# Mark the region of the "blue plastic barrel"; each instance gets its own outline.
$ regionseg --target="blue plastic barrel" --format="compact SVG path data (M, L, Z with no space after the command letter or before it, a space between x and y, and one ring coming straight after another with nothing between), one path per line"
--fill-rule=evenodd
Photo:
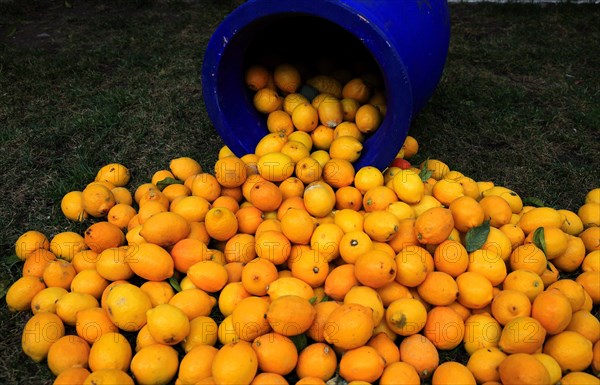
M389 165L403 144L414 115L423 108L432 95L440 80L446 60L450 36L449 8L446 0L250 0L234 10L221 22L211 37L204 55L201 75L203 96L209 117L225 143L238 157L253 152L258 141L267 133L265 116L256 111L252 103L253 93L245 87L244 77L245 69L261 56L279 48L288 48L287 53L309 60L351 41L361 46L375 64L382 77L387 101L387 113L378 130L366 139L361 157L355 164L356 169L366 165L375 166L382 170ZM344 60L353 61L352 51Z

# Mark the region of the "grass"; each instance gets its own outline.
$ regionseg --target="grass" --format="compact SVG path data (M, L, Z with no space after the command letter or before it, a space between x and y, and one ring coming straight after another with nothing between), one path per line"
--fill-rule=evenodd
M153 172L167 167L171 158L191 155L210 171L222 143L208 118L203 105L199 75L203 51L216 25L240 2L215 0L195 3L173 1L75 2L70 9L61 3L46 1L0 4L0 167L4 198L0 202L0 286L4 288L19 277L22 264L12 260L13 243L22 232L35 228L50 236L65 230L82 231L88 224L74 224L64 219L60 211L60 198L68 191L82 189L104 163L120 162L131 168L133 188L150 179ZM452 27L451 46L444 75L430 102L416 118L410 132L421 144L415 163L433 157L477 180L489 180L517 191L522 197L537 197L553 207L577 210L588 190L600 186L598 128L600 124L600 77L597 70L600 66L600 8L592 5L451 5ZM9 313L3 300L0 306L0 382L6 384L52 383L52 377L45 364L34 364L20 350L20 334L29 313ZM465 362L464 352L453 351L441 357Z

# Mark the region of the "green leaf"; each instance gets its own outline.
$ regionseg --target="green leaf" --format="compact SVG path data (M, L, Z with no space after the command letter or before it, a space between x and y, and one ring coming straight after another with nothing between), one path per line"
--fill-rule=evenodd
M540 249L546 254L547 253L546 249L546 245L544 232L544 228L542 227L538 227L534 232L533 237L533 241L534 245L538 247Z
M305 334L301 334L299 335L288 337L291 339L295 346L298 352L301 352L308 344L307 338Z
M465 239L466 244L466 248L469 253L474 251L480 249L486 241L488 237L490 230L490 224L489 219L481 225L470 229L466 234Z
M542 200L536 197L526 197L522 199L524 205L528 206L541 207L545 207L546 205Z
M428 169L428 160L430 159L427 159L424 163L419 174L419 176L423 182L425 182L431 177L432 173L432 171Z
M318 297L317 299L317 296L314 296L310 298L309 301L312 304L310 305L314 305L317 301Z
M182 290L179 282L175 276L169 278L169 283L177 292L181 292Z
M158 182L157 181L157 186L161 191L166 187L172 184L183 184L183 182L177 179L176 179L168 177L164 179Z
M320 302L326 302L330 301L330 297L326 295L325 295Z
M7 267L11 267L17 263L21 262L21 259L15 254L14 254L7 257L6 258L4 262Z

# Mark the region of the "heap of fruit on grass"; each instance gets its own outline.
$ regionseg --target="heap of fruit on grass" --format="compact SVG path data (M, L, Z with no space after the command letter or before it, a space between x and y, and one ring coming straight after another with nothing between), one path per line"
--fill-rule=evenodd
M167 384L284 384L295 378L298 384L322 384L330 380L352 384L420 384L423 379L434 384L599 384L593 373L600 371L600 324L595 314L600 298L600 189L590 190L578 212L539 206L539 202L522 200L517 193L488 181L478 182L434 159L413 168L408 161L419 149L415 138L407 137L395 163L383 172L373 167L353 168L364 131L357 120L362 107L379 114L386 109L373 108L374 91L362 79L351 79L344 85L329 76L312 80L312 88L326 94L294 106L286 102L300 86L294 67L284 66L271 73L257 66L248 71L248 85L255 88L257 109L268 114L269 133L256 147L255 153L238 158L224 146L211 173L187 156L171 160L168 169L156 171L149 181L129 190L129 169L117 163L100 168L96 180L64 196L61 207L68 219L91 223L83 234L66 231L50 238L35 230L27 231L16 242L16 255L24 261L23 276L7 291L6 302L13 311L33 311L23 331L22 351L34 361L46 361L58 384ZM264 108L261 92L276 99L272 112ZM462 353L444 351L465 350L463 364L447 360ZM356 113L346 114L348 104ZM286 88L290 78L296 86Z

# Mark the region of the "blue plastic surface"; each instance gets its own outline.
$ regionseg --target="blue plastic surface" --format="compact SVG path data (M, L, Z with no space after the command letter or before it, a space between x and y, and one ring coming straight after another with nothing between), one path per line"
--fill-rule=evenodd
M236 9L223 20L211 37L204 56L202 70L202 91L208 115L225 143L238 157L253 152L258 141L267 133L266 118L253 108L251 96L244 84L244 73L252 47L269 48L269 42L256 42L259 37L264 38L265 30L284 39L301 36L315 21L324 20L349 34L366 48L378 66L383 78L387 101L387 113L379 129L365 140L362 156L354 165L356 169L366 165L372 165L382 170L389 165L403 144L414 115L424 107L437 87L443 71L449 46L450 32L449 8L446 0L342 0L250 0ZM300 21L307 29L285 30L287 20ZM309 60L312 54L310 47L323 42L311 40L305 55ZM276 23L278 29L269 31L269 26Z

